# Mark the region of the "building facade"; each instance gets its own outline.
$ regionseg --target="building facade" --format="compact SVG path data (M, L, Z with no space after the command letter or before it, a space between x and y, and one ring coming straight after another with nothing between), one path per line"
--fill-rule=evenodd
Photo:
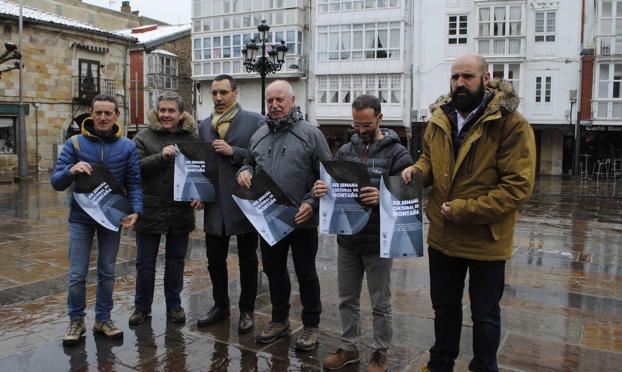
M414 98L413 114L416 124L413 129L416 143L430 114L428 107L438 96L449 93L449 79L451 65L457 55L470 51L477 52L486 58L491 77L510 81L520 96L519 110L533 126L536 134L539 173L557 175L567 173L571 170L573 149L573 123L576 118L576 102L580 79L580 63L581 27L582 8L581 0L550 1L546 0L456 0L440 2L423 1L418 3L415 13L415 33L413 75L415 79L413 94Z
M127 98L128 54L129 46L137 40L133 37L97 28L66 18L52 15L32 8L23 7L23 38L25 42L21 50L24 67L23 96L27 114L25 118L27 141L28 163L31 170L48 170L54 166L57 154L71 128L75 129L88 112L90 100L99 93L107 93L116 97L121 113L122 126L128 122ZM16 135L17 115L19 99L19 70L2 73L0 80L0 172L14 172L17 166ZM19 7L14 3L0 0L0 39L18 45L19 36L18 21Z
M211 114L212 106L210 85L214 77L220 74L230 74L237 80L241 95L239 101L245 109L261 112L261 87L258 73L246 73L241 52L243 47L253 39L259 43L257 26L263 19L271 28L268 34L268 43L273 44L285 41L288 51L281 71L267 76L268 83L274 79L286 79L292 84L298 105L305 114L309 112L307 96L307 86L309 25L308 0L192 0L192 19L193 23L192 40L192 77L195 82L195 92L197 100L197 119L204 119Z
M195 116L195 111L193 107L193 85L191 77L191 24L175 26L150 25L119 31L126 35L136 37L139 41L130 48L129 96L130 108L130 116L128 128L128 136L132 136L149 122L146 117L148 111L157 106L157 98L166 91L179 93L185 100L185 110Z

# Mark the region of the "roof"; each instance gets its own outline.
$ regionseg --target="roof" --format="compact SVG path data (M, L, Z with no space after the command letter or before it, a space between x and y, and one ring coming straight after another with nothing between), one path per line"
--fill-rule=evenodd
M135 41L135 37L118 32L105 30L71 19L36 9L25 6L23 6L22 16L25 21L58 26L84 31L124 40ZM5 16L13 18L19 18L19 5L5 0L0 0L0 17Z
M190 34L191 30L191 24L178 25L164 26L158 25L156 29L148 31L135 33L141 29L155 26L155 25L136 27L138 28L119 30L118 32L125 35L136 37L138 40L138 44L144 45L145 48L151 48L161 44ZM131 32L135 29L134 33Z

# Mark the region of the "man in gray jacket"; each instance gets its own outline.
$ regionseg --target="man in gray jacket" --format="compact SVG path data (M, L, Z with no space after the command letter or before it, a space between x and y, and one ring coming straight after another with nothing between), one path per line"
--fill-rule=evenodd
M319 282L315 265L315 259L318 247L317 216L313 213L318 203L312 192L313 183L319 176L319 162L332 159L326 139L319 129L302 119L295 106L295 98L291 85L284 80L277 80L269 85L265 93L268 112L265 119L266 124L258 129L251 139L249 156L238 173L237 180L240 186L250 188L254 173L263 170L272 178L292 201L301 206L293 221L299 226L291 233L272 247L261 239L263 269L268 278L272 311L272 319L264 330L255 336L258 343L269 343L290 333L289 315L291 286L287 266L287 258L290 245L301 298L303 331L296 341L296 349L308 351L314 349L318 338L318 330L321 308Z
M215 186L217 195L214 202L205 204L204 224L208 269L212 283L214 305L205 318L198 321L198 327L210 326L230 317L230 307L228 293L228 281L227 258L230 237L236 234L240 273L241 292L239 302L240 317L237 330L241 333L247 333L253 328L255 303L257 288L258 260L256 251L258 239L257 232L242 213L231 196L232 190L236 187L235 175L248 154L248 145L251 137L263 119L260 114L243 110L236 100L239 94L236 83L230 75L219 75L214 80L211 87L212 98L214 105L212 115L200 123L199 135L202 142L210 143L218 155L218 181Z

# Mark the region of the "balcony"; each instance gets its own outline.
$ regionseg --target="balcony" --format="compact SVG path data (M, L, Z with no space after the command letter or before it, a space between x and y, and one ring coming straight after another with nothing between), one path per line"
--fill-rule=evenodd
M104 94L108 94L114 97L116 93L116 79L107 79L95 80L87 84L83 79L82 84L80 84L80 77L76 76L72 76L72 82L73 100L75 103L88 105L96 95L103 93Z
M597 56L601 56L605 57L612 56L622 56L622 36L612 37L599 37L597 40Z
M622 120L622 99L593 99L592 102L592 120Z

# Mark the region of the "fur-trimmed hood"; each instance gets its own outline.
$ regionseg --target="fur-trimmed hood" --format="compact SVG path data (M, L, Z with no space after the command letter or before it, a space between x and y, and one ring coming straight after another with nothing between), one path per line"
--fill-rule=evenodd
M181 130L186 132L195 133L197 129L196 121L191 115L184 111L182 118L180 122L182 123ZM147 117L149 123L148 127L155 131L163 131L164 129L159 119L156 108L149 110Z
M500 110L501 114L505 116L513 112L519 107L520 99L510 82L505 80L495 78L490 80L486 85L486 91L495 94L488 106L491 111ZM451 102L451 94L441 96L432 104L428 107L431 113L442 106L450 102Z

